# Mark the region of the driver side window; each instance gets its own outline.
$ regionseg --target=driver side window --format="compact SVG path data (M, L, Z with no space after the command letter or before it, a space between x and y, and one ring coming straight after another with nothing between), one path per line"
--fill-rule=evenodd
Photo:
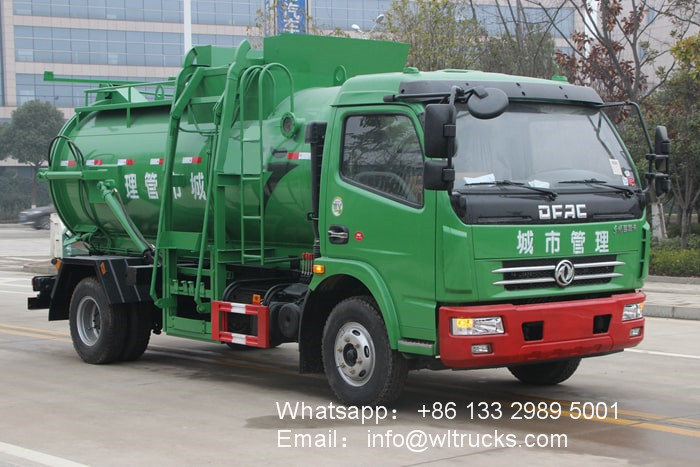
M345 121L344 128L341 173L346 179L372 191L409 204L423 206L423 155L416 131L410 118L404 115L385 115L369 114L349 116Z

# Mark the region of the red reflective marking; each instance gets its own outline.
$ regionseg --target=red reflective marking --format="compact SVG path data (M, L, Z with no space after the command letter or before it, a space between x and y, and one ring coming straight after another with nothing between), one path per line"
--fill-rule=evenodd
M363 232L359 231L354 234L354 237L356 241L360 241L364 240L364 236Z

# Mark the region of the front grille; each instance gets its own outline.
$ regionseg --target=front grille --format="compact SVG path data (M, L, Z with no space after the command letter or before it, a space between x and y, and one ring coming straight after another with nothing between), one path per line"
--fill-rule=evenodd
M555 268L562 258L552 259L518 260L504 261L501 268L495 269L492 273L501 275L502 279L495 281L492 285L502 285L507 290L520 290L550 287L556 285L554 274ZM602 284L608 283L613 278L622 276L622 274L614 272L614 267L626 264L617 260L615 255L569 258L574 266L575 275L570 287L583 285Z

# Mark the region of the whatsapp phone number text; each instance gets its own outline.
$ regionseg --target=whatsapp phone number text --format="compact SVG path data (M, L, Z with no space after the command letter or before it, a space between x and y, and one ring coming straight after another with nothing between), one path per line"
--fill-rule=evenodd
M470 402L461 408L454 402L435 402L431 405L424 405L416 411L424 418L431 418L435 420L452 420L462 416L472 420L499 420L504 418L514 420L556 420L562 418L568 418L574 420L601 420L618 418L618 403L596 402L575 402L541 401L515 402L505 403L497 401L490 402Z

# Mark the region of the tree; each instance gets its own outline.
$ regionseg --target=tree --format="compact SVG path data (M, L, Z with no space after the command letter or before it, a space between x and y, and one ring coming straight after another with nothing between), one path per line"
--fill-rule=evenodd
M681 247L688 248L688 236L691 232L691 221L693 209L700 198L700 75L697 67L700 56L700 34L697 35L679 42L672 48L672 52L680 64L679 68L659 91L648 107L648 114L651 119L668 126L669 136L673 143L673 154L671 160L671 186L675 204L681 211Z
M489 18L490 23L499 30L498 34L485 37L481 48L480 61L481 68L486 71L549 79L554 75L559 73L559 67L555 60L555 42L553 36L554 29L553 24L546 16L533 14L534 7L525 8L522 0L496 0L495 17ZM474 17L479 17L473 0L469 0Z
M678 42L675 46L671 48L671 52L677 59L681 67L689 74L691 79L700 82L700 32L697 35L689 37L683 40Z
M541 0L529 0L543 11L557 28L553 12L565 8L574 10L579 24L585 25L569 37L562 35L570 49L570 53L561 52L557 53L557 59L571 83L587 85L596 89L604 100L613 101L633 100L640 102L652 95L654 91L666 81L676 65L672 63L669 67L656 67L654 83L648 78L659 58L669 53L670 45L662 50L653 49L651 39L656 19L648 17L651 13L656 17L669 19L672 27L671 33L663 29L664 38L657 37L657 42L663 45L666 40L680 40L684 38L692 24L681 10L680 4L688 0L643 0L633 1L629 10L624 9L621 0L555 0L558 9L552 10L552 3Z
M12 112L11 122L0 131L0 157L5 158L11 156L20 162L31 164L34 172L31 202L32 206L36 206L37 196L37 182L36 175L43 162L47 161L50 142L59 132L65 121L63 114L49 103L34 100L24 104Z
M411 46L407 64L426 71L442 69L463 69L472 68L478 65L482 39L485 33L472 14L466 1L436 0L394 0L386 14L386 25L379 37L395 41L409 43Z
M621 0L555 0L555 4L562 8L572 9L583 26L570 37L562 36L571 49L571 53L557 52L557 60L570 82L593 87L605 101L623 101L630 100L641 102L653 95L654 91L664 84L675 68L675 62L668 67L656 67L654 84L650 82L648 73L655 65L659 58L669 53L670 45L662 50L651 48L652 25L656 22L647 17L651 13L668 20L672 28L671 32L664 30L665 40L683 40L692 24L688 19L695 15L695 7L687 0L634 0L629 10L624 10ZM654 193L650 191L651 219L654 238L661 239L665 237L663 227L664 223L663 206ZM557 28L552 10L552 1L528 0L543 11ZM615 116L618 123L625 118L626 113L620 113ZM657 43L664 44L663 38L657 37Z

